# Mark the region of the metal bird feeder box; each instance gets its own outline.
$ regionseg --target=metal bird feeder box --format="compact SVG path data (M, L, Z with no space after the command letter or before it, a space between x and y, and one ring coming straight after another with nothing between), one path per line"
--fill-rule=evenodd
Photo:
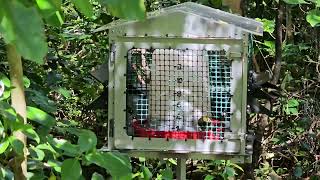
M253 139L248 133L246 127L247 73L247 64L249 53L250 34L262 35L263 30L260 22L190 2L162 9L148 14L147 19L143 21L128 21L118 20L102 28L108 29L110 45L108 95L108 111L109 133L108 146L110 150L123 150L133 154L147 156L183 156L193 158L218 159L230 159L236 162L249 162Z

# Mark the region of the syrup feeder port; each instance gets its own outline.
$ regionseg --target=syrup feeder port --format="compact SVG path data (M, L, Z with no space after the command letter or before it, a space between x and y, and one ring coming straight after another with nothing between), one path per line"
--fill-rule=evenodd
M248 132L246 125L247 80L248 62L250 58L251 35L262 35L263 30L260 22L190 2L188 2L149 13L145 21L130 21L118 20L100 28L96 31L109 30L110 53L107 67L108 75L108 127L109 133L107 150L123 151L135 156L190 158L217 159L229 159L238 163L251 162L253 135Z

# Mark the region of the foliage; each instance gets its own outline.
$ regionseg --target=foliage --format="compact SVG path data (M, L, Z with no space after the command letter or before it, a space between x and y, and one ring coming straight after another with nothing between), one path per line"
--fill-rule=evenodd
M109 47L107 32L91 33L94 29L115 19L114 16L131 19L144 19L145 9L149 11L183 2L177 1L147 0L144 5L142 0L130 1L131 6L124 0L75 1L45 0L14 0L10 1L0 0L0 34L5 42L14 44L22 56L29 61L24 62L25 83L27 99L29 124L25 125L9 104L10 92L11 88L5 56L4 42L0 39L0 79L6 87L0 102L0 179L13 179L12 160L15 154L22 154L22 143L13 137L13 132L20 130L28 136L28 171L30 179L56 179L67 177L91 179L104 179L110 175L115 177L122 176L127 179L171 179L175 178L176 159L148 160L142 158L129 160L128 156L117 153L105 153L100 148L104 145L107 131L105 122L106 114L105 110L93 111L86 107L105 89L105 85L95 81L89 73L93 67L104 62ZM262 142L266 153L261 155L251 173L258 179L271 179L273 173L285 179L317 178L318 174L315 155L319 155L320 151L319 135L320 131L319 116L320 105L318 96L319 86L319 12L320 2L316 0L283 0L291 13L292 28L286 26L289 21L282 22L284 27L283 56L281 79L277 84L281 95L272 102L276 116L268 119L269 123ZM259 19L264 25L265 33L262 38L255 37L255 58L261 71L271 69L275 55L275 21L277 1L267 0L256 1L247 0L245 6L246 16ZM238 178L244 173L251 172L229 161L194 161L188 161L188 177L196 179L226 179L234 177ZM196 2L213 7L225 9L222 1L200 0ZM261 115L252 115L250 121L250 129L257 129L257 121L261 121ZM286 34L291 30L293 35L291 39ZM67 167L74 167L71 172Z
M17 0L11 1L1 0L0 19L1 21L0 32L3 36L6 43L15 45L19 53L25 58L41 64L48 50L45 38L44 29L42 18L44 18L47 23L51 25L59 25L63 23L63 15L61 11L62 0L37 0L37 2ZM112 14L121 18L140 19L144 19L145 7L143 1L140 0L136 1L130 1L126 0L120 1L100 0L101 4L107 7ZM93 5L87 0L79 1L71 0L79 11L90 18L94 16ZM37 52L33 50L37 48ZM131 4L129 7L127 3Z
M128 157L119 153L106 153L96 149L97 139L95 134L91 130L77 128L60 123L60 127L56 125L56 120L49 114L35 107L28 107L28 119L34 123L31 124L23 124L13 108L5 100L0 102L1 109L0 114L1 119L0 124L1 135L0 152L1 159L0 164L5 165L2 169L1 180L12 174L10 161L14 156L13 151L19 155L23 155L23 144L13 136L13 132L20 130L29 137L28 150L30 154L28 157L29 178L45 179L51 177L57 177L61 176L62 179L68 179L72 176L72 179L79 179L82 175L82 168L93 163L103 168L115 177L125 177L131 174L131 166ZM54 137L50 132L55 132L64 135ZM66 137L71 135L75 137L68 140L60 137ZM74 144L72 141L78 142Z
M97 139L96 134L87 129L82 129L75 127L71 127L67 124L60 123L56 125L56 119L46 112L56 113L56 105L43 94L43 91L53 86L52 81L56 84L57 74L51 71L51 83L47 81L47 86L43 86L42 80L38 81L33 76L32 81L25 77L25 84L28 92L31 96L28 96L28 103L32 105L27 108L27 117L31 124L23 124L22 119L8 103L10 95L10 82L5 74L1 74L1 82L5 82L6 90L5 96L2 96L0 116L1 140L0 152L2 157L1 163L4 167L1 166L1 179L7 178L13 179L11 170L15 164L11 163L14 154L23 157L24 152L23 150L24 144L14 137L13 133L17 131L22 131L29 139L27 147L30 154L28 157L28 178L33 179L43 179L61 177L63 179L76 179L83 178L82 173L82 168L91 164L96 164L109 173L115 178L121 178L131 176L131 166L128 157L118 153L106 153L96 149ZM18 1L0 1L1 5L0 10L0 32L6 43L15 45L19 53L26 59L42 64L44 57L47 53L48 49L45 37L44 20L46 24L53 26L46 29L56 31L55 26L59 26L63 25L63 12L62 1L54 0ZM123 6L125 1L120 4L110 2L103 2L105 6L112 6L114 10L121 9L116 15L123 17L127 17L127 10L130 10L129 19L138 14L137 18L145 18L140 15L144 12L144 5L140 3L140 9L131 9L127 6ZM88 1L72 1L77 9L89 18L94 18L93 5ZM69 91L64 88L58 86L54 90L65 98L71 98ZM56 61L50 64L51 70L56 70L57 66ZM33 65L32 71L40 68L40 73L37 74L41 76L41 68ZM38 107L44 108L47 112L40 109ZM38 86L42 86L42 88L36 90ZM49 40L49 46L53 42ZM96 172L95 177L100 176ZM69 3L66 7L70 7ZM99 6L96 4L95 8ZM26 69L28 72L28 65Z

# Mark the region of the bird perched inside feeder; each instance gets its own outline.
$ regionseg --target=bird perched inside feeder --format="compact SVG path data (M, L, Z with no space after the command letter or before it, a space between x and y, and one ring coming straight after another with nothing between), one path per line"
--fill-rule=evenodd
M208 128L208 125L209 127L211 123L211 119L207 116L202 116L198 121L198 126L199 126L201 130L206 130L204 129Z

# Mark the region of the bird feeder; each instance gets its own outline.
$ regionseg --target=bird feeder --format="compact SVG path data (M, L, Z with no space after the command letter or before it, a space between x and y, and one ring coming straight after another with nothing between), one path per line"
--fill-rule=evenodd
M262 35L263 29L260 22L194 3L188 2L149 13L145 21L130 21L118 20L103 27L99 30L109 29L110 54L108 64L108 122L109 126L108 149L124 151L134 154L146 156L175 157L181 156L193 158L218 159L230 159L236 162L250 162L252 149L253 137L247 132L246 123L247 79L250 35Z

